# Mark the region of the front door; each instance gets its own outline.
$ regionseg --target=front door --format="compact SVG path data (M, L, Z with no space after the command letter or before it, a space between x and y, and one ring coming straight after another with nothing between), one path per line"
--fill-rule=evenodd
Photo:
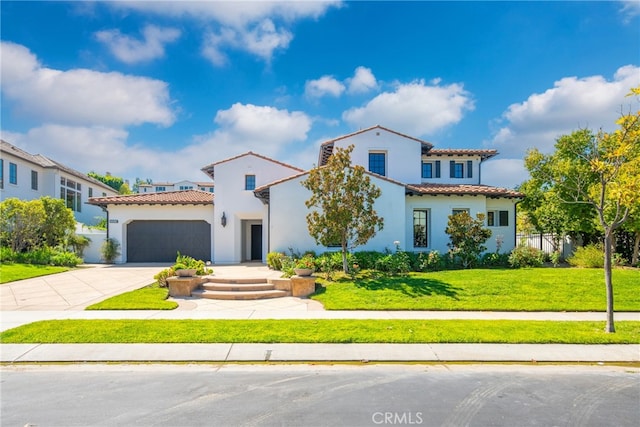
M262 260L262 224L251 224L251 260L258 260L258 261Z

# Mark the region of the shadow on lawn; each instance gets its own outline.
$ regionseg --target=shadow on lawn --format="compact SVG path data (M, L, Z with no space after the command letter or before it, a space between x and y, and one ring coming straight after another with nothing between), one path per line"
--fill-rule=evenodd
M374 276L372 275L355 281L355 286L361 288L373 291L384 290L388 289L400 292L411 297L438 295L457 299L457 291L461 289L439 280L420 278L409 276Z

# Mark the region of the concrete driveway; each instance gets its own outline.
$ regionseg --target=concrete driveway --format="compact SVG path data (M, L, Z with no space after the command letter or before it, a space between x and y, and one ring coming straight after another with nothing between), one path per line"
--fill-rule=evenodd
M84 265L80 268L66 272L8 283L0 286L0 310L4 311L55 310L82 310L87 306L121 293L139 288L154 282L153 276L169 265L167 264L136 264L114 265L94 264L96 265Z

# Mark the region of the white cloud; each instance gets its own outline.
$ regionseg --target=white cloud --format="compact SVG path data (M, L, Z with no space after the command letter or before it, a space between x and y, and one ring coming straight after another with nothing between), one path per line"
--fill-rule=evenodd
M119 60L130 64L140 62L144 62L163 57L165 53L164 45L173 42L179 38L181 34L180 30L173 28L163 28L152 25L147 25L142 31L143 40L140 40L123 34L117 29L100 31L95 33L95 37L100 41L106 44L110 50Z
M465 111L474 110L474 103L469 93L465 91L462 84L452 84L441 87L438 83L427 85L422 79L408 84L398 84L394 91L381 93L370 101L363 107L349 109L342 114L342 119L356 127L367 127L378 124L383 124L391 128L400 130L409 134L418 136L431 135L461 120Z
M555 82L553 87L542 93L533 94L526 100L520 103L513 104L504 112L500 121L501 125L491 140L484 144L496 148L508 157L522 157L527 149L535 147L544 152L551 152L558 137L581 128L612 130L615 126L615 121L622 110L627 110L631 100L625 96L631 88L640 84L640 67L628 65L619 68L611 81L600 75L582 78L567 77Z
M375 89L377 89L378 85L377 81L371 70L371 69L361 66L356 68L353 78L347 79L348 88L348 92L352 94L365 93Z
M295 21L308 18L317 19L332 7L340 7L341 1L283 1L278 2L264 1L245 1L233 2L211 1L164 1L154 2L127 1L109 3L114 7L134 10L177 18L189 18L200 22L204 25L209 25L213 22L218 24L216 30L210 30L205 33L202 54L215 65L220 66L228 62L224 50L231 49L245 51L255 55L269 63L276 49L287 49L293 37L289 27Z
M272 107L238 103L225 110L221 110L216 114L215 121L220 127L213 132L184 142L177 151L164 151L129 142L128 132L118 128L99 126L70 126L47 124L30 130L25 134L2 131L2 138L34 154L42 154L84 173L93 170L99 173L109 172L117 176L132 180L136 178L176 181L184 179L204 182L208 178L199 170L207 164L249 151L253 151L279 160L295 158L296 154L291 155L291 144L306 142L312 120L302 112L281 110Z
M220 66L226 64L227 58L224 52L225 48L230 47L241 50L244 50L261 58L267 62L270 61L274 51L278 49L286 49L294 36L288 31L281 28L277 28L272 20L266 19L249 29L242 30L226 27L221 28L218 33L210 32L205 36L202 49L203 56L207 58L215 65Z
M640 16L640 2L637 0L621 0L622 6L620 9L620 13L624 16L623 17L625 24L630 23L635 17Z
M305 85L305 95L309 97L318 98L324 96L328 96L339 97L345 90L345 86L333 77L326 75L318 79L307 81Z
M23 46L7 42L0 42L0 48L2 81L0 82L4 98L14 103L16 110L26 112L31 116L46 122L87 126L101 125L110 126L136 125L144 123L154 123L166 126L170 125L175 121L174 113L169 106L170 100L166 83L158 80L121 74L116 72L105 73L84 69L75 69L64 71L43 67L29 50Z

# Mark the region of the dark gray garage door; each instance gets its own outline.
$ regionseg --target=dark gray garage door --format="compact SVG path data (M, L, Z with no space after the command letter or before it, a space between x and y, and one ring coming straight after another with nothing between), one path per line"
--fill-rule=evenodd
M210 224L204 221L169 221L160 220L156 221L134 221L127 225L127 262L170 262L175 261L178 250L181 254L191 256L197 259L207 261L211 259L211 235Z

